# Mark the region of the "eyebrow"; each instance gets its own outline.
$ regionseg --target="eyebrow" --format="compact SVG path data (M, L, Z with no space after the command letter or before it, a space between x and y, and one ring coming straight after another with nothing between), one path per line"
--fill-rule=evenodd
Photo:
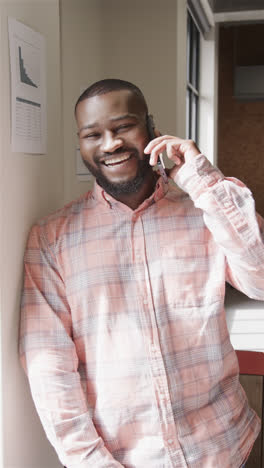
M138 116L136 114L129 113L116 117L112 117L110 120L114 122L122 120L129 118L133 118L137 120L138 120ZM99 123L98 122L94 122L94 123L83 126L79 131L79 133L84 130L86 130L92 128L93 128L99 125Z

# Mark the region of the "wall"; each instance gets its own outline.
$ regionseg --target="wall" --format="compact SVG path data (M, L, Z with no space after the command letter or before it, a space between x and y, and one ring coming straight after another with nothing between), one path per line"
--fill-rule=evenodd
M185 99L186 77L186 1L165 0L161 2L157 0L135 0L131 2L125 2L121 0L111 0L111 2L103 1L104 7L103 11L104 25L103 31L104 43L105 73L107 77L119 77L133 82L141 88L149 106L149 112L153 114L156 125L163 134L178 134L178 136L185 136ZM170 165L168 159L166 165Z
M125 2L121 0L112 0L109 2L105 1L103 11L104 25L103 32L104 42L105 72L107 77L119 77L136 83L142 90L149 105L149 109L156 119L156 123L162 133L176 133L176 107L177 59L177 3L173 0L165 0L161 2L157 0L135 0L131 2Z
M264 110L264 101L251 102L238 100L233 97L233 67L235 60L234 52L235 48L235 35L238 34L238 43L240 52L236 55L240 65L251 64L258 65L264 62L263 42L264 24L257 25L245 25L220 28L219 45L219 104L218 151L218 165L226 176L234 176L246 183L253 193L255 198L257 211L264 216L264 193L263 189L264 169L263 158L264 134L263 130Z
M73 115L73 107L80 93L80 87L88 87L93 81L108 77L125 79L133 82L141 88L149 104L150 112L154 114L156 124L162 133L185 135L185 98L186 76L186 0L165 0L161 2L157 0L135 0L131 3L120 0L94 0L87 2L83 0L61 0L61 9L62 59L63 93L65 180L65 201L69 201L90 188L91 184L79 181L74 177L75 167L76 128Z
M1 362L3 379L1 390L1 401L3 412L0 437L2 446L1 468L56 468L60 466L55 453L48 442L41 427L30 396L27 380L18 361L17 339L19 319L19 307L22 276L22 260L28 229L36 219L54 210L63 203L63 165L61 139L60 54L59 19L59 0L38 0L30 1L0 1L1 41L1 68L0 72L1 82L0 94L1 110L0 117L1 145L0 164L1 210L0 276L1 298L0 308L1 320ZM9 54L7 30L7 15L11 16L45 35L47 42L47 75L48 147L46 155L13 154L10 145L10 89Z
M89 189L91 185L86 182L79 182L75 176L75 151L78 144L78 139L76 135L77 130L73 112L76 101L82 90L89 86L93 82L98 80L104 78L104 53L102 32L103 28L102 11L103 3L99 0L62 0L60 3L60 18L62 45L61 51L62 81L63 113L63 134L64 156L64 178L65 184L64 197L64 201L67 202L77 197Z
M177 133L184 137L185 129L186 19L186 0L166 0L162 3L158 0L135 0L133 4L119 0L11 0L0 0L1 63L0 78L0 135L1 139L0 170L1 203L0 298L1 344L0 377L5 376L1 384L0 413L0 468L59 468L60 464L54 451L46 439L32 402L27 381L18 361L17 340L20 294L22 282L22 267L24 248L29 228L38 218L53 211L64 203L78 196L89 188L89 184L77 180L75 176L75 150L77 142L73 108L82 88L94 81L109 76L119 77L135 81L145 93L160 130L167 133ZM7 25L8 14L46 36L47 43L48 150L46 155L13 154L10 145L10 85Z

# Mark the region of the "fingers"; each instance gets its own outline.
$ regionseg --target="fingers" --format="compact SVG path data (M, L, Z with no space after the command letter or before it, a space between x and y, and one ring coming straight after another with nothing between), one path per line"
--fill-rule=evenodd
M186 161L186 157L191 158L201 153L194 141L190 140L185 140L177 137L166 135L162 135L149 142L147 146L144 151L146 154L150 154L150 164L153 165L157 164L158 157L160 153L166 150L168 158L172 160L176 165L179 165Z
M163 143L165 142L160 142L160 143L153 147L153 148L150 152L150 158L149 162L152 166L156 165L158 160L159 154L163 152L166 148L166 144ZM145 151L146 153L146 150Z
M146 147L144 151L146 154L150 154L157 144L164 142L164 144L166 144L165 142L170 140L172 139L176 142L181 143L185 140L183 140L177 137L166 135L162 135L160 136L159 136L153 140L150 141Z
M158 160L159 154L166 150L168 158L173 160L176 164L180 164L182 161L181 157L182 153L180 151L180 145L185 141L177 137L174 137L166 135L158 137L151 141L147 146L144 151L146 154L150 154L150 165L156 165Z

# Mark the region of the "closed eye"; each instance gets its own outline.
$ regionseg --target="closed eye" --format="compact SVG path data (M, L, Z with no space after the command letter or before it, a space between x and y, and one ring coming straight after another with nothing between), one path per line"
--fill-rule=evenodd
M100 133L94 132L92 133L85 134L80 138L85 139L89 139L98 138L100 137Z
M128 124L123 124L117 127L116 129L117 133L119 131L126 130L134 126L134 124L130 123L126 123Z

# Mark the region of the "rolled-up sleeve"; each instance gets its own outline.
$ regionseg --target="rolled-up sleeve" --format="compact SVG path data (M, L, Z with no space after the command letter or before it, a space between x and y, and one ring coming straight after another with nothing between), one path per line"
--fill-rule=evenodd
M224 252L226 259L226 279L235 287L253 299L264 300L264 245L263 241L264 223L263 218L256 213L254 200L251 192L242 182L235 178L227 178L207 160L204 155L199 155L189 162L184 164L178 172L175 178L176 184L189 194L196 207L203 211L204 222L212 234L215 241Z

